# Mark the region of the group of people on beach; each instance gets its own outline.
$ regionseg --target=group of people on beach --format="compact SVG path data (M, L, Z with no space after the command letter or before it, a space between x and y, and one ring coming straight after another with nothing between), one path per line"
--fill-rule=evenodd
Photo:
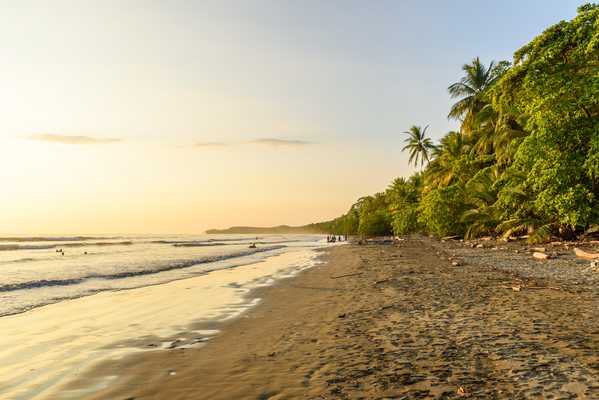
M335 235L327 235L327 242L329 243L333 243L339 241L339 242L347 240L347 237L342 235L337 236Z

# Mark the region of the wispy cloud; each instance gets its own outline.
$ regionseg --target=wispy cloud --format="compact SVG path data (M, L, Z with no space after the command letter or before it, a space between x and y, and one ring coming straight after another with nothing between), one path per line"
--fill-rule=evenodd
M263 145L267 146L284 147L299 147L309 145L314 143L302 140L297 140L274 138L260 138L247 142L249 143Z
M83 144L100 144L113 143L123 141L119 138L100 138L88 136L74 135L43 134L30 136L28 139L32 140L49 142L53 143L68 144L78 145Z
M253 144L254 145L260 145L268 147L300 147L314 144L315 143L303 140L286 139L276 138L258 138L252 140L240 142L227 142L207 141L197 142L192 145L192 147L199 148L211 148L228 147L232 146Z
M229 146L225 143L223 142L197 142L192 146L195 147L201 148L212 147L222 147Z

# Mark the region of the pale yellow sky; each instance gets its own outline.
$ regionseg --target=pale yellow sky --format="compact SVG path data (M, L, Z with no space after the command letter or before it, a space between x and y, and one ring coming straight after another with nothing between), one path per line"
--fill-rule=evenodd
M227 145L197 146L187 143L173 144L141 139L119 142L91 143L79 138L67 138L77 144L62 143L55 137L52 141L23 138L2 139L2 154L0 161L0 179L3 183L2 210L2 233L197 233L211 227L223 227L238 224L254 225L301 224L333 217L344 211L359 194L384 187L394 173L393 165L387 165L388 173L372 174L373 166L379 170L385 170L385 160L392 160L389 154L367 145L359 146L355 143L324 143L281 145L265 143L232 142Z
M430 125L429 131L435 139L456 126L445 118L451 102L445 87L459 78L461 65L478 55L485 61L511 58L511 53L550 24L574 13L579 0L543 0L543 8L513 0L491 5L479 1L451 2L391 1L369 2L359 1L218 0L153 2L144 0L18 0L0 4L0 211L0 233L199 233L208 228L235 225L305 224L339 216L360 196L383 190L394 177L412 173L402 149L403 132L413 125ZM498 19L475 18L490 13L503 15ZM535 12L522 12L524 5Z

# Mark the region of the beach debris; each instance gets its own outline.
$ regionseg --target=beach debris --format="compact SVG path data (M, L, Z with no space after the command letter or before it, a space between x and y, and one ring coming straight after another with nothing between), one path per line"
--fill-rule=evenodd
M546 253L544 252L546 252L546 248L544 247L537 247L529 249L534 252Z
M338 318L345 318L346 317L346 313L341 313L343 314L340 314L339 313Z
M171 343L167 348L169 349L173 349L178 347L183 341L181 339L177 339L172 342Z
M274 357L276 354L276 352L272 352L268 354L268 357Z
M592 253L584 251L578 248L574 248L574 252L577 257L590 260L595 260L599 259L599 254L597 253Z
M456 394L459 396L465 396L466 394L466 392L464 388L460 386L456 391Z
M462 237L458 235L453 235L455 236L448 236L442 237L442 240L452 240L459 239Z
M461 265L460 262L456 261L452 261L451 264L453 266L459 266Z
M545 286L529 286L514 284L510 285L500 285L498 286L499 288L510 289L513 291L518 292L525 290L523 289L530 290L547 290L566 291L568 291L561 287Z
M176 371L172 370L168 370L170 371L168 372L170 376L172 376L176 375Z
M590 266L584 269L584 272L599 272L599 260L591 260L590 265Z
M335 276L330 276L330 279L336 279L346 277L361 275L364 273L360 272L356 272L358 273L353 273L341 275Z
M476 248L484 248L484 245L482 244L478 244L477 243Z
M533 255L534 258L541 260L546 260L550 258L550 256L544 253L540 252L534 252Z

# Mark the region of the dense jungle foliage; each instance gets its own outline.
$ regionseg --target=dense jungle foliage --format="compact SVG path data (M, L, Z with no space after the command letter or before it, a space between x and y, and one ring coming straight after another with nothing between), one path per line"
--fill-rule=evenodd
M460 131L447 133L436 145L427 135L427 127L412 126L407 132L405 151L409 153L411 163L424 169L409 178L396 178L384 192L361 198L342 216L326 224L330 232L351 235L399 235L422 232L442 237L456 235L472 238L483 235L503 236L528 235L531 242L543 242L555 236L568 239L599 229L599 4L586 4L578 9L578 15L571 21L563 21L551 27L516 52L512 63L504 61L485 66L478 58L463 66L464 76L448 88L451 97L457 99L447 117L460 120Z

